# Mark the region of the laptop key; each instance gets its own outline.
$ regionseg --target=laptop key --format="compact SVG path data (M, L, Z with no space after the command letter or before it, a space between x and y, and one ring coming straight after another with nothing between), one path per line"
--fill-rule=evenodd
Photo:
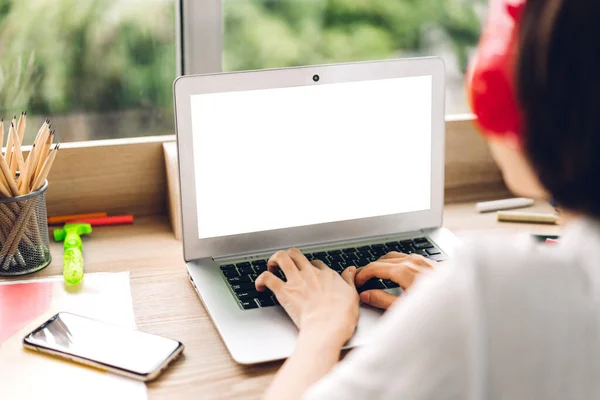
M263 307L275 306L275 304L271 297L265 297L267 298L262 298L258 299L258 302L262 308Z
M400 248L400 246L394 246L386 245L384 249L387 252L385 253L394 252L398 252Z
M243 309L253 309L258 308L258 304L252 299L251 300L245 301L241 301L240 303Z
M397 283L390 280L382 280L382 281L387 288L397 288L400 286Z
M287 281L287 280L284 273L283 274L283 270L280 269L276 271L276 275L278 275L284 282Z
M238 271L235 269L228 269L223 271L223 274L228 278L238 277L239 275Z
M355 262L357 263L355 263L357 267L362 267L368 265L369 263L368 259L364 258L360 258L360 259Z
M378 258L388 253L383 249L378 249L376 250L372 250L371 252L373 255L374 256Z
M250 265L246 266L238 267L238 271L239 271L241 275L249 275L254 273L254 271Z
M252 274L248 275L248 276L252 281L256 281L256 280L260 274L256 273Z
M369 251L371 248L371 247L367 245L368 246L361 246L357 248L359 252Z
M359 293L367 290L380 289L386 289L386 287L381 280L376 278L371 278L373 279L368 280L364 285L359 288L358 289Z
M235 269L235 266L232 264L227 264L229 265L222 265L221 264L220 269L223 270Z
M407 239L409 240L404 240L400 241L400 244L403 245L410 245L414 242L413 241L412 239Z
M417 250L416 249L415 254L423 255L421 256L427 257L430 255L424 250Z
M336 255L332 256L328 256L328 259L332 262L339 262L343 260L342 256L340 255Z
M260 275L263 272L267 271L267 266L266 264L264 265L258 265L254 266L254 269L256 273Z
M413 239L414 242L417 243L421 243L428 242L428 239L424 237L421 237Z
M268 289L263 290L265 291L259 291L258 294L257 298L265 298L269 297L269 298L274 295L272 291Z
M434 246L434 245L427 241L425 242L420 242L413 245L413 248L418 249L424 249L433 248Z
M339 262L335 262L330 265L330 268L339 273L340 273L346 268Z
M259 265L265 265L265 266L267 265L267 261L265 260L256 260L252 262L252 265L256 266Z
M441 254L441 251L435 248L430 248L426 250L426 252L427 254L433 256L433 255L437 255Z
M251 265L250 262L241 262L236 264L236 267L240 268L241 267L249 267Z
M255 290L246 290L248 291L236 292L236 297L240 300L248 300L256 298L259 296L259 292Z
M231 285L232 290L237 293L255 290L255 284L252 282L248 282L246 283L240 283L235 285Z
M342 252L347 254L351 254L356 252L356 248L346 248L342 250Z
M238 276L236 277L229 278L227 279L230 285L236 285L240 283L252 282L249 276Z
M346 260L341 262L340 265L342 265L344 268L345 269L352 266L356 267L358 263L357 260Z

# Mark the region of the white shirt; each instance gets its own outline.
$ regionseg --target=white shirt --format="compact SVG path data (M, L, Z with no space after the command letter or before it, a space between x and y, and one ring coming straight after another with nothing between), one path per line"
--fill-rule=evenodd
M466 249L449 264L442 264L436 272L422 278L385 314L370 343L353 351L326 376L307 391L303 399L436 399L508 399L512 400L531 399L600 399L600 223L588 219L575 222L566 229L559 244L550 245L538 244L532 240L512 237L494 237Z

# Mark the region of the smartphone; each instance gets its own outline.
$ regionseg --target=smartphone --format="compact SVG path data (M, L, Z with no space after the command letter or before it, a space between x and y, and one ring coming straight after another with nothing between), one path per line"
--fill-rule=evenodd
M150 381L158 377L163 370L182 353L184 346L181 342L135 330L123 328L103 322L65 312L61 312L52 317L26 336L23 340L23 346L27 349L34 350L143 381Z

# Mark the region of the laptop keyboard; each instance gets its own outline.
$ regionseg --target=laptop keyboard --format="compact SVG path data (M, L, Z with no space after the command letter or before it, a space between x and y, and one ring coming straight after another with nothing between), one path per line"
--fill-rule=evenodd
M341 274L343 270L350 266L364 266L390 252L395 251L407 254L419 254L436 261L442 261L446 259L440 250L424 236L419 238L381 243L323 251L318 251L311 253L304 253L308 260L321 260L332 269ZM267 259L254 259L256 260L224 264L220 268L234 295L243 309L252 309L262 307L267 307L280 305L271 291L258 292L255 287L255 281L262 272L267 271ZM398 288L397 284L391 281L373 278L360 288L358 292L375 289ZM282 270L278 268L277 273L282 280L286 279Z

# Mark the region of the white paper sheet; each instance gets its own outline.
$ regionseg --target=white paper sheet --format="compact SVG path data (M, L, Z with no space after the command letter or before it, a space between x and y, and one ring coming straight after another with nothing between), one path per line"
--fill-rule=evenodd
M22 338L57 312L65 311L135 329L135 323L129 279L129 273L112 273L87 274L82 282L74 287L66 285L62 277L25 281L0 282L0 399L38 399L55 398L63 400L76 399L128 399L135 400L147 398L146 386L141 382L23 349Z

